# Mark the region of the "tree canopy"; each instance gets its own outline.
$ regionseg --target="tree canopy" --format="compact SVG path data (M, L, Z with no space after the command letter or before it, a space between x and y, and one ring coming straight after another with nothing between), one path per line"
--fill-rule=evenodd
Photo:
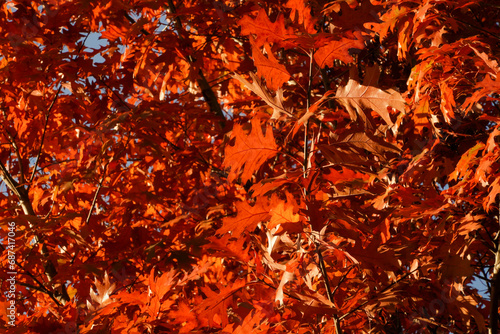
M500 290L499 202L500 184L500 65L500 2L483 0L347 0L325 1L290 0L42 1L3 1L0 16L0 213L2 303L0 325L17 333L487 333L497 333ZM478 291L479 280L486 285L485 291Z

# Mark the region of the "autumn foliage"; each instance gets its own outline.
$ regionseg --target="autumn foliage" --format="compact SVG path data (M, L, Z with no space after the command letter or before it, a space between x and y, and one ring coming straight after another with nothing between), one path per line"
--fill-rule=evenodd
M148 1L35 1L3 1L0 16L0 150L1 326L11 333L476 333L497 332L500 289L499 203L500 183L500 5L497 1L457 0L217 1L184 0ZM13 299L16 309L15 327L8 321L8 307ZM7 296L12 271L16 271L14 298ZM15 232L15 242L8 243L9 232Z

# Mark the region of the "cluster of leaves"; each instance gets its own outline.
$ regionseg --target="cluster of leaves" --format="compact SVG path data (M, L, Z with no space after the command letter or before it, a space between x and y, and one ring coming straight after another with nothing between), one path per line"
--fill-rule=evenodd
M5 1L0 12L0 137L2 260L6 267L15 252L17 331L27 333L207 333L361 333L483 333L497 330L500 258L498 214L500 135L499 77L500 7L493 1L467 0L384 1L380 0L164 1ZM481 295L472 282L474 276L485 280L489 290ZM7 232L15 221L15 246L7 247ZM9 291L8 270L1 270L2 291ZM6 301L0 323L8 327Z

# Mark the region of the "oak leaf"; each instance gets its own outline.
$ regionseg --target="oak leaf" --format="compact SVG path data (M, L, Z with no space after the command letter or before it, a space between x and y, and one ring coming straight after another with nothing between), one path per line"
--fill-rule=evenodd
M155 277L155 267L151 271L149 278L149 287L153 293L157 296L160 301L163 297L170 289L175 283L175 271L173 270L163 273L160 277Z
M112 302L111 295L115 289L115 283L111 284L108 275L106 271L105 273L103 283L100 283L96 278L94 282L96 287L96 292L91 287L90 291L90 295L92 303L87 300L87 305L88 309L92 311L96 310L96 307L94 307L93 303L97 304L97 308L102 307Z
M252 231L261 222L267 221L270 217L270 210L268 201L265 197L257 198L257 202L252 206L245 202L237 202L236 207L237 215L233 217L224 218L222 227L217 230L217 234L223 234L231 231L231 235L238 238L245 231Z
M259 48L255 46L252 48L253 52L254 63L257 68L257 76L265 78L267 85L270 89L275 91L279 89L283 84L289 80L290 76L284 65L280 64L274 56L270 46L266 42L265 49L268 56L267 58L263 55Z
M210 243L204 246L214 253L211 254L222 258L233 258L239 261L244 262L249 262L252 258L248 251L250 246L247 244L247 240L244 238L239 238L235 239L232 235L226 233L223 237L214 236L209 238Z
M284 7L291 8L290 19L293 21L297 20L299 24L303 24L306 31L311 34L315 33L317 31L314 27L318 19L311 15L311 8L307 7L308 0L289 0Z
M278 152L278 147L274 139L272 127L268 124L265 135L262 130L260 118L254 117L251 122L252 127L250 133L246 133L243 126L238 124L235 125L232 132L232 137L236 139L233 146L227 146L225 152L224 166L231 168L228 179L231 181L236 179L240 171L242 171L241 178L242 184L246 183L259 168L269 159L275 156Z
M246 282L243 280L237 280L232 285L224 286L218 286L219 290L217 292L208 287L201 287L201 290L206 297L196 308L199 313L199 317L208 321L209 325L213 326L215 318L219 318L221 322L222 327L225 327L228 323L228 314L227 310L234 304L236 298L235 294L244 287Z
M363 149L380 157L383 157L387 152L398 153L401 151L399 148L389 143L384 141L377 137L366 132L347 132L339 136L333 136L336 140L335 145L347 147L349 146L353 148Z
M299 222L299 215L296 213L294 213L294 206L287 202L275 198L272 204L272 208L270 210L271 218L268 224L267 223L267 228L271 230L277 226L287 223L294 223Z
M359 34L353 34L346 37L337 38L333 37L325 37L319 38L315 43L316 50L314 54L314 59L320 68L328 67L334 67L334 60L339 60L346 64L350 63L354 60L349 50L358 49L364 49L364 42Z
M262 83L255 74L251 73L250 72L249 76L253 79L253 83L250 83L238 74L233 75L234 78L238 80L242 83L249 89L257 95L273 109L273 113L270 119L278 119L282 113L288 115L289 117L293 117L291 110L284 106L283 101L284 103L283 92L281 88L276 91L276 95L273 97L266 87Z
M338 88L336 96L337 100L345 107L354 122L360 117L365 126L374 127L371 121L367 116L364 110L373 110L390 126L394 125L388 108L393 108L398 110L404 112L405 108L405 102L400 93L392 89L384 90L376 87L380 73L378 66L367 69L363 84L359 83L357 77L357 69L351 66L350 74L350 78L346 86L342 86Z
M269 19L265 9L261 8L255 20L246 14L238 23L241 27L241 35L252 35L256 36L255 45L260 47L266 43L272 43L283 46L293 46L293 44L286 40L293 40L296 36L293 31L293 29L285 27L285 20L284 16L279 14L275 22L271 22Z
M256 309L256 310L250 312L244 319L241 325L238 326L233 332L233 334L237 334L258 333L257 329L261 330L260 333L265 333L269 326L268 324L263 325L262 322L266 320L266 316L264 312L260 310Z

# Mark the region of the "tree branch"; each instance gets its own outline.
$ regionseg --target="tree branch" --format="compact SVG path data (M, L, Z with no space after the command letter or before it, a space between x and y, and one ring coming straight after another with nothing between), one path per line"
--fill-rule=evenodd
M210 109L215 115L219 116L223 120L225 120L221 107L215 94L203 73L200 67L198 73L198 77L197 82L201 90L203 96ZM168 6L171 13L175 15L174 22L178 35L181 40L184 40L182 33L183 30L182 23L179 16L176 15L176 9L174 4L172 0L167 0ZM196 60L190 55L188 55L188 62L192 65ZM224 127L224 121L220 126Z
M36 217L35 213L30 200L28 190L24 186L19 184L15 181L7 170L5 166L0 162L1 177L8 187L15 195L19 201L24 214L29 216ZM48 260L44 266L45 273L49 281L52 283L54 276L58 273L54 265L50 259L46 259ZM60 288L61 290L58 297L60 303L65 304L69 299L65 286L61 284ZM41 252L41 256L48 257L48 251L46 245L42 243ZM29 220L29 227L33 229L33 223ZM38 236L35 236L35 242L38 244L39 240Z
M316 249L318 256L321 273L324 281L325 287L329 301L333 304L334 304L334 295L332 292L331 288L324 261L321 250L318 243L316 243ZM335 333L338 334L342 334L342 330L340 326L340 320L337 315L333 314L333 318L335 329Z
M223 120L225 119L222 109L215 94L201 69L199 69L197 82L200 88L205 101L208 105L210 109L214 114L218 116ZM176 15L176 9L174 4L172 0L167 1L170 12L175 15L174 24L178 34L179 39L184 40L184 38L181 32L183 31L182 23L179 16ZM124 16L130 23L134 24L137 22L127 13L125 13ZM191 55L187 55L187 60L192 66L196 59ZM150 33L144 29L141 29L141 32L146 36L150 35ZM221 122L221 126L224 127L225 122Z

